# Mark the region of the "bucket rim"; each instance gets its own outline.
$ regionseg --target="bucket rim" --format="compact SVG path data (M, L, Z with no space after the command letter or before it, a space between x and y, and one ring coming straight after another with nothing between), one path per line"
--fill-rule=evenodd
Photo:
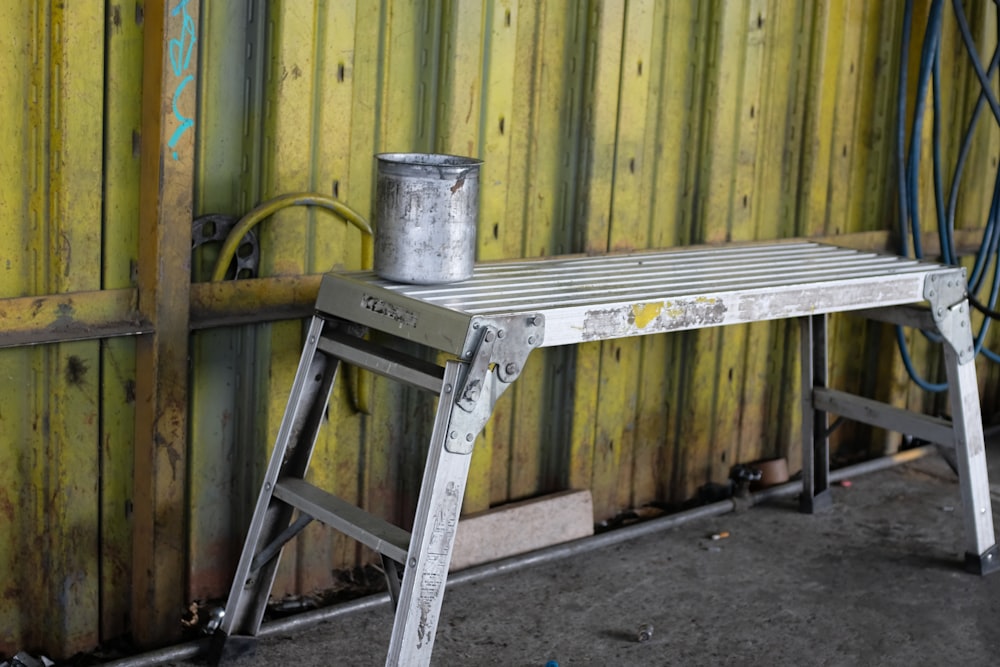
M375 153L376 159L387 163L414 166L443 167L450 167L467 168L482 165L484 161L480 158L442 153L398 152Z

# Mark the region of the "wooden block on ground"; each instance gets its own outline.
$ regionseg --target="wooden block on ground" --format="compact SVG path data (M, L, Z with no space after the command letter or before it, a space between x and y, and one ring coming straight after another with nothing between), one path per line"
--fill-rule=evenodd
M558 544L593 534L593 511L591 491L567 491L505 505L461 518L458 524L450 569L453 571Z

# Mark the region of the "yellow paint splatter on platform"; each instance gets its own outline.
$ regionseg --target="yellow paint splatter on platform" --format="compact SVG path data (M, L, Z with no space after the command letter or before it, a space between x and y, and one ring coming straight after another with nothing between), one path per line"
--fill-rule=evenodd
M632 310L636 327L640 329L644 328L650 323L659 315L663 308L663 303L647 303L643 304L633 304Z

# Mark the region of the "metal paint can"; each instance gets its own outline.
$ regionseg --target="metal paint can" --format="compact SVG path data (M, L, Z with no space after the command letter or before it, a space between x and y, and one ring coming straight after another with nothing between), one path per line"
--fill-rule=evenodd
M465 280L472 276L475 258L479 200L479 172L482 161L476 158L439 154L409 153L385 153L376 155L377 167L374 257L374 270L379 277L398 282L420 284L452 283Z

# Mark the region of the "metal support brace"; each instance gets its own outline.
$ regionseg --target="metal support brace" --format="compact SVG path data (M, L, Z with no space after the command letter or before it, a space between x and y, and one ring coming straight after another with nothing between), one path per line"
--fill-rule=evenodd
M293 539L313 521L313 517L307 514L300 512L298 518L275 538L257 554L253 558L248 575L251 577L255 575L262 566L268 563L274 558L279 555L284 545L288 542Z
M491 416L495 403L519 375L531 351L542 344L544 339L544 319L541 315L531 314L506 317L473 318L466 341L463 360L469 362L467 371L462 378L455 404L459 408L452 420L445 447L451 452L466 454L471 453L477 436Z
M380 556L389 594L394 607L398 606L402 575L402 566L383 554Z
M924 288L924 296L930 304L932 317L947 346L955 353L960 364L964 364L974 360L975 354L966 291L965 268L928 275Z
M816 407L814 400L814 389L827 387L828 362L827 357L827 315L821 314L800 318L801 379L803 488L800 498L800 512L813 513L830 506L832 502L829 481L829 448L828 417L826 412Z

